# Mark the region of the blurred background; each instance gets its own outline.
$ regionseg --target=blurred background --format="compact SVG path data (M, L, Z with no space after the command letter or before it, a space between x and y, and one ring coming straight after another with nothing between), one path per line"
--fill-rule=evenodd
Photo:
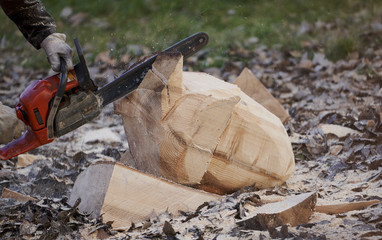
M203 31L209 33L208 57L202 62L200 67L218 67L231 58L230 51L241 49L249 51L260 46L270 47L283 51L303 50L308 53L319 50L325 53L328 58L333 61L345 58L352 52L362 52L365 40L377 45L382 43L382 34L375 34L375 30L382 31L382 1L372 0L357 1L353 0L323 0L319 1L309 0L280 1L274 0L196 0L188 1L130 0L126 1L118 0L69 0L63 1L43 0L44 5L57 22L57 31L66 34L68 43L74 48L72 38L78 38L83 46L89 64L95 64L101 53L108 52L109 61L129 61L137 56L142 56L154 51L161 50L196 32ZM3 54L8 51L16 52L21 58L20 66L36 68L49 68L43 52L34 50L24 39L14 24L1 12L0 17L0 50ZM372 30L373 36L368 35Z

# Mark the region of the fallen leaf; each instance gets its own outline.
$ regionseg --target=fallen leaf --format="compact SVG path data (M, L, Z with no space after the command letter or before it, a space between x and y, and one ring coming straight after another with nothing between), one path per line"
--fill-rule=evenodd
M115 66L116 64L116 60L111 58L109 54L109 51L105 51L100 53L99 53L96 58L95 60L98 61L102 62L110 66Z
M340 138L346 137L348 135L353 135L353 134L357 135L361 135L362 133L356 130L350 129L352 128L344 127L339 125L329 124L321 124L320 123L319 128L321 128L324 133L324 134L329 135L327 134L332 134Z
M304 60L301 60L298 66L299 68L306 69L312 69L313 64L311 63L313 62L307 59Z
M167 221L165 221L163 228L163 233L167 236L175 236L176 234L176 233L171 224Z
M27 153L25 153L17 156L17 165L15 166L22 168L30 165L38 159L41 158L43 159L44 157L40 155L35 155Z

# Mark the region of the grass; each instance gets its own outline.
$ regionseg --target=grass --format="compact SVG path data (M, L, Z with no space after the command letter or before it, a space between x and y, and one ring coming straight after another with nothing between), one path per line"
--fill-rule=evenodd
M89 58L93 59L100 52L111 49L117 58L125 53L129 44L138 44L146 46L152 51L164 49L179 40L195 32L204 31L210 35L209 48L212 56L227 56L228 49L243 45L249 38L254 37L259 38L259 44L270 46L279 45L283 50L302 49L302 41L317 40L320 47L326 51L328 56L335 60L346 57L349 52L359 50L362 45L359 34L366 30L362 27L381 15L382 2L375 0L358 1L352 0L323 0L319 1L311 0L262 0L198 0L188 1L174 0L170 1L150 0L131 0L127 1L117 0L68 0L64 1L44 0L44 4L48 10L56 19L59 31L67 34L68 39L79 38L80 42L89 46L90 53ZM48 67L46 61L40 61L45 57L41 50L37 55L30 47L25 45L25 41L14 25L4 14L0 14L0 21L5 24L0 25L0 37L6 36L6 47L15 51L28 52L23 56L27 59L24 64L36 67ZM312 31L298 36L299 27L302 21L312 24L318 21L326 23L335 23L334 29L319 33ZM75 26L68 20L60 17L62 9L66 7L72 8L74 14L83 13L87 15L81 24ZM337 31L335 39L330 35ZM358 16L362 11L367 13ZM108 23L103 25L96 22Z
M329 59L336 60L345 59L348 55L348 54L359 50L360 48L359 43L356 39L349 37L338 37L338 38L334 40L329 42L326 46L325 50Z

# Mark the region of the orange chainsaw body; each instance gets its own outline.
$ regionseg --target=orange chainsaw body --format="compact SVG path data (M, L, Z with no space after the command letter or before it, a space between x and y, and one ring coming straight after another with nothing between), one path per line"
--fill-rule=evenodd
M0 150L0 159L6 160L45 144L52 142L54 139L48 137L47 120L50 108L51 100L55 97L60 81L59 74L56 74L45 79L33 81L20 96L20 100L16 107L16 111L17 117L25 123L28 127L27 131L23 135L23 136L11 142L2 148ZM73 70L68 72L68 81L65 90L65 92L73 90L79 85Z

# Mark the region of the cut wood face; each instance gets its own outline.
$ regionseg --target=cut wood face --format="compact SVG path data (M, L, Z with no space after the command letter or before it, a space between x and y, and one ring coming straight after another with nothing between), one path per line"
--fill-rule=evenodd
M114 164L108 163L103 164L96 164L89 167L77 177L76 181L74 186L69 200L69 204L73 206L79 197L81 200L79 207L82 211L90 214L93 218L97 218L100 214L104 199L107 192L114 168Z
M180 183L197 187L217 193L225 193L234 191L242 187L254 184L259 187L268 187L283 183L292 173L294 169L294 159L291 144L281 120L242 91L236 85L225 82L205 73L183 72L182 57L178 55L160 56L156 60L153 70L149 72L139 88L127 97L118 101L115 106L118 113L122 115L127 136L129 142L130 152L122 158L124 162L142 171Z
M162 168L162 174L177 182L188 184L200 183L203 176L207 170L209 164L220 137L231 116L233 107L235 106L239 99L229 95L224 98L217 99L213 95L195 94L191 94L182 96L173 107L173 111L169 112L162 121L164 127L166 132L166 140L162 142L161 146Z
M164 131L160 121L162 115L161 104L161 93L165 83L151 71L149 71L138 89L132 94L122 100L115 103L115 111L118 113L123 115L124 127L125 131L128 137L129 149L121 159L121 162L140 170L158 177L161 176L160 169L160 145ZM146 88L151 86L153 89Z
M168 113L175 103L183 94L182 74L183 68L183 56L179 53L160 54L153 65L153 73L161 79L165 83L165 87L162 91L161 102L162 118Z
M221 96L226 89L226 93L234 96L240 100L234 106L230 115L229 121L224 125L224 129L214 150L206 173L203 178L201 187L206 190L216 189L218 193L231 192L248 185L248 183L254 184L259 187L270 187L285 182L287 178L291 175L294 169L294 157L289 139L282 124L279 119L254 100L249 97L234 85L224 82L209 75L205 76L198 73L191 73L185 72L183 76L186 91L191 88L186 86L191 86L200 91L199 89L208 89L207 92L218 91ZM207 88L203 84L208 84L216 88L213 90Z

